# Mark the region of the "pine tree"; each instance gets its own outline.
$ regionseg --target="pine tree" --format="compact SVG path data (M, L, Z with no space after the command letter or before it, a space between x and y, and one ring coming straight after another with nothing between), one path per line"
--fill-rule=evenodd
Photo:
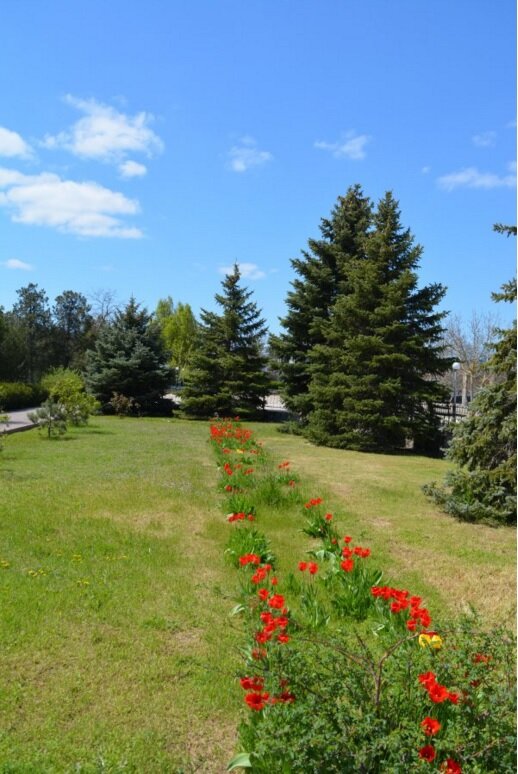
M113 323L104 327L95 343L95 348L87 353L87 370L86 379L88 388L100 402L106 406L115 392L135 400L143 412L151 412L156 410L165 391L171 383L172 373L167 363L168 355L163 344L158 323L132 298L123 310L116 313Z
M306 418L312 408L312 400L309 393L311 353L314 347L324 342L323 327L328 320L336 298L348 288L348 266L351 259L364 257L365 241L371 222L371 204L358 184L348 189L345 196L339 198L328 219L322 219L320 229L322 238L318 240L312 239L308 241L309 251L302 251L302 257L291 260L293 268L299 276L292 282L293 290L288 292L287 301L288 313L281 321L284 332L270 339L274 369L279 373L282 396L288 408Z
M433 410L433 402L444 397L444 389L433 379L449 367L442 355L441 338L443 332L441 321L445 314L433 310L446 292L438 283L418 289L416 271L422 251L409 230L401 226L398 204L389 191L380 202L373 219L373 228L363 242L364 254L349 256L345 270L347 279L322 330L324 342L315 344L310 354L310 399L314 407L309 416L308 437L321 444L368 451L390 451L402 448L407 438L413 438L416 451L438 452L441 438L438 419Z
M470 405L468 418L455 428L449 458L455 463L455 467L446 477L445 486L428 485L423 489L447 512L462 520L487 523L496 525L516 523L517 469L516 436L517 432L517 403L516 346L517 330L516 319L510 328L497 331L497 341L493 346L494 354L484 367L493 377L493 383L480 391ZM492 294L494 301L515 303L517 296L516 278L502 286L501 292ZM516 233L516 227L496 225L494 230L508 235Z
M18 378L22 377L32 383L37 382L46 369L52 364L51 349L52 324L47 295L43 289L39 289L37 284L29 283L26 287L22 287L17 292L19 301L12 307L11 320L14 328L18 329L15 335L22 347L18 353L19 361L17 365Z
M239 415L249 417L255 415L264 405L264 400L270 388L270 381L266 371L266 358L262 353L262 342L267 329L256 304L251 300L252 292L241 287L239 269L236 263L232 273L227 275L222 283L223 292L215 295L216 302L221 309L221 314L202 310L197 350L193 356L182 395L182 407L189 416L212 416L217 413L221 416Z

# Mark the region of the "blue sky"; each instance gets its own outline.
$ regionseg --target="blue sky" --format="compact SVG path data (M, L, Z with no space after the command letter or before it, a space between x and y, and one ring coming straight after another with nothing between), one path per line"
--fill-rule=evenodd
M212 308L225 268L237 261L272 330L276 330L293 273L290 262L319 231L319 223L349 186L358 182L374 201L390 188L400 202L403 220L424 248L420 272L421 283L440 282L449 288L443 306L467 319L473 312L498 311L489 294L514 274L516 241L492 233L493 222L516 223L515 9L513 0L390 0L132 0L6 0L2 4L3 37L0 60L0 305L11 308L19 287L35 281L51 299L69 288L90 295L102 289L114 291L120 303L133 295L151 310L162 296L190 303L197 315L201 307ZM514 311L503 307L499 317L509 320Z

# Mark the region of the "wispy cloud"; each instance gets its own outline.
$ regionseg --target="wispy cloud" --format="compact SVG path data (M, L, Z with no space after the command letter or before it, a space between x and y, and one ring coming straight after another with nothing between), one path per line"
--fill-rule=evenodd
M0 156L9 157L30 158L32 154L32 149L23 139L19 134L4 127L0 127Z
M127 198L121 193L113 191L94 182L80 182L65 180L54 174L46 173L35 175L26 175L14 170L0 167L0 205L9 211L14 222L30 225L38 225L81 236L99 237L140 238L143 234L138 228L127 226L121 217L136 214L139 210L138 202Z
M105 162L120 163L128 153L140 152L150 157L164 148L161 140L149 126L154 120L152 114L140 112L133 116L118 111L111 106L103 104L93 99L86 100L67 95L64 99L68 104L84 114L71 128L56 135L47 135L42 142L43 146L49 149L64 148L79 157L99 160Z
M497 133L494 131L486 131L481 133L480 133L473 136L472 139L473 144L478 147L491 147L495 146L497 137Z
M119 165L119 169L120 175L124 178L141 177L147 175L147 170L146 166L140 163L136 162L132 160L127 160Z
M358 134L353 130L349 130L340 141L331 143L324 141L316 141L313 147L330 152L336 158L342 159L345 158L352 160L363 160L366 156L365 147L371 140L370 136L365 134Z
M264 151L259 149L254 138L248 136L241 138L238 144L232 147L228 153L230 168L235 172L241 173L245 172L252 167L260 166L272 160L274 156L268 151Z
M24 262L17 259L9 259L2 264L8 269L13 270L32 271L34 267L30 264Z
M246 262L237 264L242 278L247 279L254 280L263 279L267 274L254 263L249 263ZM230 274L234 271L234 266L223 266L218 268L219 273L225 275Z
M481 172L475 167L469 167L440 177L436 180L439 188L449 191L462 187L466 188L481 189L492 189L502 187L512 188L516 186L516 165L514 161L508 165L509 173L504 175L500 175L489 172Z
M431 170L431 166L427 165L421 168L421 173L424 174L429 174Z

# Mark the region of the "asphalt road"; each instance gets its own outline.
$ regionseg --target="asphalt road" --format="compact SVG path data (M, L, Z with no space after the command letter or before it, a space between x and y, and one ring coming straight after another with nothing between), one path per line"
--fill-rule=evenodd
M8 423L6 424L0 422L0 433L4 432L8 434L27 430L36 426L28 419L28 414L35 410L35 408L27 408L29 409L9 412L5 412L8 416Z

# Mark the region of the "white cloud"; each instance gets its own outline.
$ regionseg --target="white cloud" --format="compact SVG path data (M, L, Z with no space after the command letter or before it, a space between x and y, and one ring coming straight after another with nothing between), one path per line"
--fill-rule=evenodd
M17 259L9 259L2 264L8 269L15 270L32 271L34 267L31 265Z
M121 216L136 214L139 210L138 202L128 199L122 194L106 188L94 182L78 182L70 180L63 180L55 174L45 173L34 175L25 175L14 170L0 168L0 199L0 207L4 207L9 211L14 222L50 227L62 232L85 236L129 238L140 238L142 234L141 230L126 225Z
M230 167L234 172L242 173L255 166L259 166L273 159L273 155L267 151L258 150L256 141L251 137L243 137L240 141L238 145L233 146L228 153Z
M256 265L257 264L244 262L245 263L238 263L240 274L243 279L257 280L265 277L267 274ZM234 266L223 266L219 268L219 273L225 275L232 274L234 270Z
M481 172L475 167L470 167L465 169L442 176L437 179L437 183L439 187L445 190L450 191L460 187L479 189L492 189L500 187L507 187L511 188L516 186L516 173L510 170L510 174L502 176L492 173Z
M146 166L140 163L136 162L132 160L127 160L119 165L119 171L122 177L125 178L141 177L147 175L147 170Z
M346 158L352 160L360 160L364 159L366 155L365 148L366 144L371 140L370 136L363 134L359 135L353 130L346 133L343 139L338 142L331 143L324 141L316 141L313 147L328 151L336 158Z
M472 141L475 146L480 147L493 147L496 143L497 135L495 131L485 131L472 137Z
M421 170L422 174L427 174L431 171L431 167L429 166L423 166Z
M3 127L0 127L0 156L9 157L29 158L32 154L32 149L23 139L19 134Z
M154 118L150 113L141 112L132 116L119 112L111 106L100 103L93 99L83 101L68 94L64 101L84 114L70 129L53 136L47 135L42 143L47 149L63 148L80 157L100 160L106 162L119 162L129 153L140 152L150 156L163 149L162 140L149 128Z

